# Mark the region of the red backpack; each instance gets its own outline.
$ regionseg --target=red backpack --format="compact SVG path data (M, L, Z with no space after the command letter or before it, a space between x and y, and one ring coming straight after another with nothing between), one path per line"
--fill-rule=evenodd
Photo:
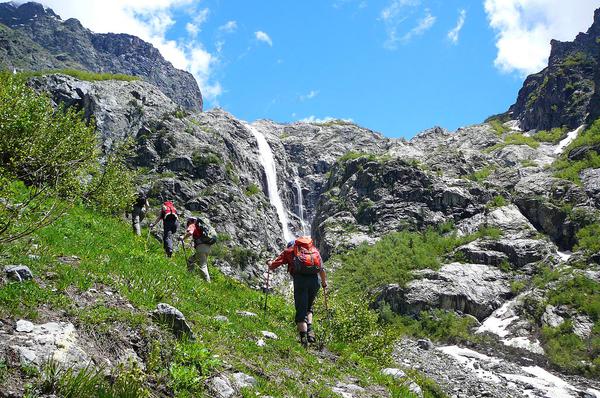
M165 218L170 215L171 215L177 218L177 211L174 205L171 201L167 201L163 203L163 218Z
M322 269L322 260L319 251L314 245L312 239L309 237L301 237L295 240L293 251L293 255L294 273L303 274L318 274Z

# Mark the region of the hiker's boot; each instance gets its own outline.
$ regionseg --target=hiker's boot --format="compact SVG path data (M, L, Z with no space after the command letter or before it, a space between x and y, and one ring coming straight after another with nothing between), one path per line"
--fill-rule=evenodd
M312 328L312 324L307 324L307 339L308 343L315 343L316 341L316 337L313 329Z
M301 343L303 347L307 348L308 346L308 341L307 332L300 332L300 343Z

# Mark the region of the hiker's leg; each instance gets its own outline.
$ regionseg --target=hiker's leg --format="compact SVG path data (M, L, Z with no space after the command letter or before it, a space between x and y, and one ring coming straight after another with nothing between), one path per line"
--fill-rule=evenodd
M306 278L302 275L295 275L294 278L294 293L295 311L296 309L295 318L295 323L296 321L298 331L302 333L306 333L307 329L306 319L308 307L308 291L306 288Z
M316 341L316 337L312 329L313 311L313 307L319 288L319 283L318 279L315 274L315 277L310 279L309 285L307 290L308 294L308 302L306 319L307 323L307 332L308 340L311 344Z
M140 217L140 213L134 208L132 212L132 224L133 230L136 235L141 236Z
M189 258L188 261L187 268L189 272L193 272L196 264L199 263L199 255L198 248L197 245L193 253Z
M209 282L211 281L209 273L207 263L208 265L208 257L210 250L210 245L203 244L199 244L198 246L199 258L200 269L206 281Z

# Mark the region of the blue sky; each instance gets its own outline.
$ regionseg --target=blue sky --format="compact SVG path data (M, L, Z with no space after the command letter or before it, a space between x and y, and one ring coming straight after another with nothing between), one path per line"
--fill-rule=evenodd
M350 1L334 3L319 1L264 3L209 1L204 2L210 13L199 34L207 44L207 51L217 51L211 44L226 40L220 55L223 64L215 76L223 86L223 93L209 106L217 104L240 118L251 120L265 118L284 122L313 117L320 119L331 117L350 119L361 125L393 137L410 137L422 130L437 125L450 129L483 121L487 116L504 111L513 102L522 83L521 75L501 73L493 64L496 56L495 33L489 26L482 3L455 0L431 2L428 8L414 7L396 29L397 43L392 43L381 15L383 8L358 1ZM428 15L435 15L435 23L421 34L403 38ZM466 19L455 44L446 36L457 24L462 10L466 11ZM237 30L225 36L218 28L230 20L236 20ZM179 24L168 33L172 39L186 35L185 24ZM272 41L272 46L255 38L256 31L266 32ZM187 20L184 12L176 19Z
M427 128L437 125L453 130L461 126L480 122L490 115L505 111L514 101L525 76L542 68L548 57L550 39L572 40L577 32L587 30L600 0L317 0L300 1L166 0L41 0L64 18L76 17L93 30L131 33L151 42L176 66L193 72L205 96L205 110L217 105L245 120L270 119L281 122L335 118L347 119L391 137L410 137Z

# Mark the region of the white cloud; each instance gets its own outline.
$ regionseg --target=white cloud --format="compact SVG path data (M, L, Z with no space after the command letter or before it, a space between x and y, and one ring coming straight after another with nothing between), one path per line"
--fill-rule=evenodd
M266 43L270 46L272 47L273 43L272 40L268 34L262 31L256 31L255 34L256 39L260 41L262 41Z
M201 43L194 39L184 42L167 39L166 35L176 22L173 18L173 11L185 7L190 7L195 0L91 0L83 1L61 0L41 0L44 5L50 7L64 19L73 17L79 19L83 25L95 32L101 33L112 32L133 34L153 44L161 53L170 62L177 68L186 70L192 73L198 82L204 98L209 102L214 101L223 92L220 83L212 78L214 68L218 62L216 56L207 51ZM193 23L196 27L187 30L200 29L201 24L209 14L207 8L195 16Z
M586 31L592 22L594 9L598 7L598 0L577 0L576 5L572 1L558 0L485 0L484 6L491 26L497 33L496 45L498 52L495 61L496 67L505 72L518 72L522 75L538 72L546 66L550 50L550 40L555 39L563 41L573 40L577 33L581 31Z
M436 17L431 15L428 9L425 10L425 16L418 20L417 25L412 29L402 35L399 34L399 29L404 22L412 15L416 12L417 7L421 4L421 0L391 0L388 4L380 13L380 19L383 23L385 28L387 37L384 43L384 47L391 50L397 49L398 43L405 43L409 41L415 36L421 35L430 28L436 22Z
M461 31L464 25L466 17L466 10L462 9L459 14L459 15L456 26L448 32L447 36L450 41L454 44L458 44L460 31Z
M317 90L311 90L310 92L304 95L300 95L299 97L300 101L303 101L312 99L316 97L319 93L319 91Z
M188 22L186 25L186 30L191 37L196 37L200 30L200 29L198 26L198 25Z
M317 124L326 123L337 120L349 123L353 123L353 119L349 118L350 119L344 119L336 118L329 116L327 116L323 118L318 118L313 115L312 115L310 116L309 116L299 120L299 122L308 123L315 123Z
M431 15L430 11L426 9L426 15L418 21L417 25L412 29L404 35L402 36L401 41L406 42L410 41L413 37L422 35L433 26L436 20L436 17Z
M226 23L222 25L218 28L219 30L220 31L224 33L232 33L236 31L237 29L237 23L235 20L231 20Z

